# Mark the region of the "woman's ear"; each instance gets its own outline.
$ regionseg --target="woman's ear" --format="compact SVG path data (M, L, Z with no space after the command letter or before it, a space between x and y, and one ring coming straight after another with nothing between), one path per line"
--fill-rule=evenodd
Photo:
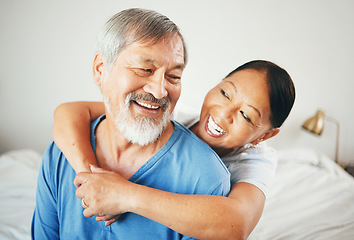
M104 77L103 73L104 71L104 62L101 54L97 52L95 55L93 63L93 76L95 84L100 87Z
M271 138L275 136L279 133L280 129L281 128L274 128L270 130L265 134L264 138L263 136L263 141Z
M280 129L281 128L274 128L268 131L264 134L255 140L251 142L251 144L256 145L261 142L271 138L275 136L279 133Z

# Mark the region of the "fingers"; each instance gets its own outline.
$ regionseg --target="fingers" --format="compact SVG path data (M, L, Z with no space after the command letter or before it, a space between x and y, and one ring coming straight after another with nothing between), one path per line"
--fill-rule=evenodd
M110 191L114 185L112 182L116 181L118 175L112 172L104 170L100 168L90 165L90 169L92 170L92 173L78 173L74 179L74 183L77 188L76 191L76 195L80 200L82 198L81 205L84 209L83 214L84 216L89 218L100 213L107 214L118 214L122 211L114 211L115 207L114 203L112 205L109 199L112 199L112 191ZM106 221L107 226L111 224L116 221L119 217L111 218L113 217L98 216L97 219L99 221ZM114 190L113 193L114 196Z
M105 221L105 226L109 226L110 225L116 221L118 220L121 215L107 215L103 216L97 215L96 220L97 221Z
M86 208L85 209L83 212L83 215L88 218L90 218L95 215L96 215L90 208L90 207Z
M116 221L118 220L121 215L115 215L115 217L105 222L105 226L109 226L110 225Z
M97 215L96 220L97 221L107 221L112 219L112 217L113 219L115 215Z
M90 169L92 173L99 173L110 172L102 168L100 168L90 164L89 167L90 165Z
M86 173L82 172L83 173L78 173L75 178L74 181L74 185L77 187L79 187L83 184L87 182L88 178L88 177L90 173Z
M94 199L91 199L90 194L88 194L89 189L91 189L89 184L88 179L90 179L95 175L92 173L78 173L75 178L74 180L74 184L77 188L75 193L78 198L81 199L81 205L84 209L83 214L85 217L90 218L95 215L97 215L97 211L95 211L95 201L91 201ZM109 220L112 218L106 218Z
M84 194L85 190L84 192L85 185L82 185L78 187L75 193L76 193L76 195L79 199L83 199L85 196Z

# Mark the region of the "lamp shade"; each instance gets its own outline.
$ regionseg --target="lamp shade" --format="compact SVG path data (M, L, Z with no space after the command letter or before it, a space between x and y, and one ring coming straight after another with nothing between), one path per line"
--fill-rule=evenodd
M314 116L306 120L302 126L304 129L317 135L321 135L323 130L324 122L324 111L320 110L318 110Z

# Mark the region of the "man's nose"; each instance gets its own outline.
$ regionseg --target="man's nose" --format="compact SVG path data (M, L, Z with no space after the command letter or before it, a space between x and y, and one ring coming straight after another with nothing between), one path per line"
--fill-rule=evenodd
M147 80L149 81L143 88L144 91L152 94L155 98L160 99L161 99L167 96L168 94L168 92L166 88L166 80L164 74L157 74Z

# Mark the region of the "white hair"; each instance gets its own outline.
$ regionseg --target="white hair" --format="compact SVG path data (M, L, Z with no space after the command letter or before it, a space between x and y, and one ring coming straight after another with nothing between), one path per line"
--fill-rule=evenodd
M118 55L119 51L134 42L150 42L153 44L165 37L171 37L177 34L182 40L184 51L184 63L186 66L187 60L187 52L183 37L181 34L179 29L175 23L165 16L155 11L137 8L130 8L132 9L127 9L120 12L111 17L107 22L97 40L97 51L101 53L106 62L108 71L111 68Z

